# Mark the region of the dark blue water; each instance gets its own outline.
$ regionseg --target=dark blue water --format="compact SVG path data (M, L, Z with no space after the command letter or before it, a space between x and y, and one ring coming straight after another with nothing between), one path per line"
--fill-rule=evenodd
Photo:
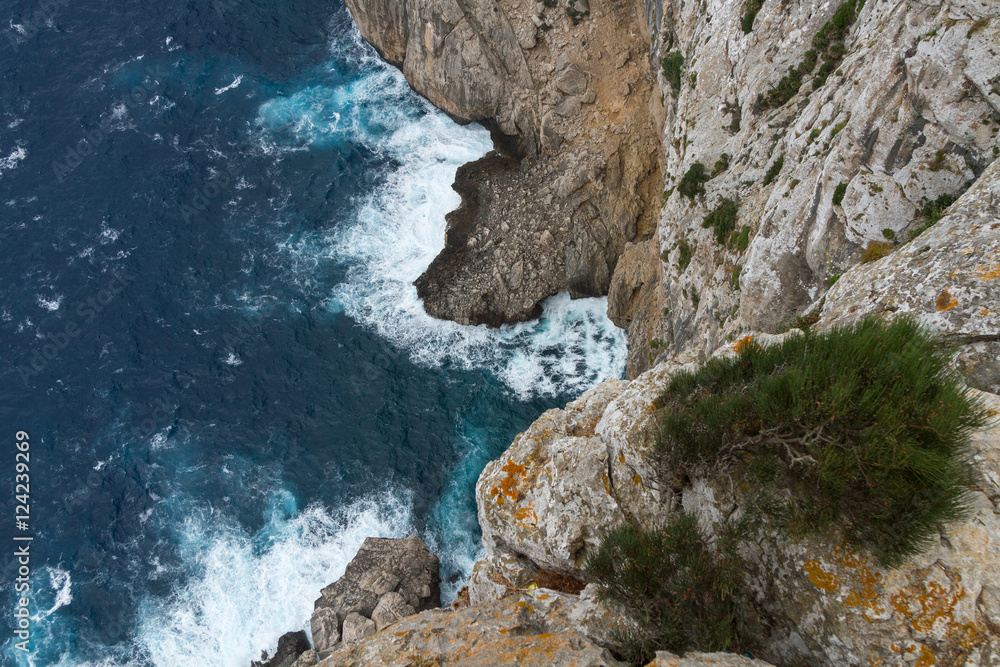
M605 318L602 300L550 299L541 321L495 332L437 321L424 315L411 284L443 244L444 214L459 203L450 187L456 167L489 151L489 135L479 127L459 127L417 97L359 38L340 2L291 0L167 0L161 3L6 0L0 13L0 290L0 443L0 539L13 550L14 433L25 429L31 442L31 652L16 651L10 630L16 563L0 558L5 616L0 626L4 665L245 665L287 630L304 627L319 588L338 576L365 536L419 533L440 553L448 592L467 574L479 547L472 488L481 469L539 414L624 369L624 338Z

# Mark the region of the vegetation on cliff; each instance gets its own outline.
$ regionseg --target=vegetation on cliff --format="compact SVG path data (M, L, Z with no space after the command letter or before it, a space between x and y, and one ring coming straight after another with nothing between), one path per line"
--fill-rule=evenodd
M734 532L723 535L713 549L708 546L692 515L683 514L658 529L645 530L626 523L605 535L600 548L586 559L585 572L602 583L601 596L627 608L634 625L613 635L619 654L631 664L647 664L657 650L686 651L736 651L744 649L750 634L745 626L743 564L736 552L738 541Z
M717 526L713 540L701 535L694 517L681 514L659 528L645 529L629 523L608 532L584 568L600 584L603 596L628 610L633 625L616 636L620 656L634 664L644 664L656 650L740 651L750 647L754 615L743 580L747 565L740 557L741 542L765 534L797 538L823 530L841 534L851 546L870 552L882 566L894 567L922 550L943 524L965 516L972 473L967 446L971 433L986 423L986 413L949 367L949 353L930 333L904 317L890 324L871 317L854 325L822 333L806 332L764 349L749 337L737 343L735 356L714 359L695 371L674 375L658 403L663 408L661 450L665 466L681 484L690 478L734 479L738 516Z
M904 317L889 325L871 317L855 325L820 334L810 332L765 349L747 340L734 358L712 360L696 372L676 375L665 390L662 447L671 469L689 474L726 472L745 475L755 497L752 505L790 534L802 534L841 525L850 543L871 552L883 565L893 566L920 551L942 523L959 519L965 511L970 470L965 446L971 432L985 423L985 415L949 367L949 354L932 335Z

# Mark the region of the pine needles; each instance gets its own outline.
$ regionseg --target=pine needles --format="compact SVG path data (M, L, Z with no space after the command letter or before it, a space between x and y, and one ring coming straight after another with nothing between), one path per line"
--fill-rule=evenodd
M949 355L931 335L906 318L888 324L868 318L857 325L823 334L806 333L764 350L750 343L735 358L710 361L696 372L676 376L665 391L662 447L670 469L690 474L742 470L752 476L758 489L775 491L756 496L770 518L791 534L803 534L841 523L850 542L874 554L882 565L894 566L920 551L943 523L963 517L971 471L965 447L970 433L985 423L985 411L970 398L948 366ZM776 504L781 490L791 490L791 497Z

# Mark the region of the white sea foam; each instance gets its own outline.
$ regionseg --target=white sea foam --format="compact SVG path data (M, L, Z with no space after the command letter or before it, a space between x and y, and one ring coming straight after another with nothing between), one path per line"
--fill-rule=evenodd
M6 157L0 158L0 176L4 171L8 171L16 168L19 162L24 160L27 156L27 152L25 148L17 146Z
M220 95L226 92L239 86L243 79L243 75L238 75L233 82L223 87L219 88L215 90L215 95Z
M276 493L268 522L256 535L249 535L211 510L193 511L179 529L179 553L187 583L165 599L148 599L141 605L135 636L129 647L118 647L117 655L97 663L82 662L66 654L54 667L129 667L133 665L153 665L157 667L245 667L265 650L273 654L279 636L288 630L307 629L314 601L322 587L340 577L367 536L401 537L413 532L410 495L396 491L379 494L334 511L313 505L299 512L290 493ZM69 602L71 590L68 572L51 611ZM158 561L150 565L158 578L166 570Z
M473 124L462 128L415 96L398 70L367 61L367 75L340 88L316 86L265 103L259 110L258 125L266 131L261 143L270 152L278 142L273 135L289 132L301 146L355 141L392 160L396 166L383 185L361 203L353 219L332 232L298 236L278 245L295 274L310 280L319 262L334 260L347 268L347 279L335 288L327 308L346 314L408 352L413 360L421 365L491 369L519 398L580 392L602 381L623 374L626 354L625 335L606 318L606 299L570 300L566 293L546 300L540 320L497 329L463 326L427 316L412 284L444 246L445 214L459 205L460 197L451 187L458 167L487 153L493 147L487 131Z

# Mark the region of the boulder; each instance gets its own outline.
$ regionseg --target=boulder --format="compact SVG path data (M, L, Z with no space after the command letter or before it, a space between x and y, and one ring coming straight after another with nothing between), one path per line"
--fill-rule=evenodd
M315 609L330 608L342 620L354 612L370 619L381 597L390 592L396 592L415 612L440 606L439 565L437 557L429 552L423 541L417 535L403 539L367 538L346 569L342 577L322 590L321 597L315 601Z
M273 656L269 660L265 658L260 661L252 661L252 667L294 667L301 655L311 650L305 631L287 632L279 638L277 648Z
M340 626L341 620L336 611L328 607L319 607L314 610L310 620L310 626L313 645L318 652L324 652L333 648L340 640Z
M409 616L416 613L413 607L409 605L399 593L393 592L386 592L380 599L371 617L379 631L402 618Z
M994 393L1000 393L1000 161L996 161L948 210L948 214L917 237L880 260L858 266L845 273L828 293L819 325L826 328L852 323L867 315L876 315L889 320L904 315L911 316L952 342L962 345L957 355L959 365L978 386Z
M373 621L355 612L348 615L343 622L343 644L353 644L375 634L377 630L376 625Z

